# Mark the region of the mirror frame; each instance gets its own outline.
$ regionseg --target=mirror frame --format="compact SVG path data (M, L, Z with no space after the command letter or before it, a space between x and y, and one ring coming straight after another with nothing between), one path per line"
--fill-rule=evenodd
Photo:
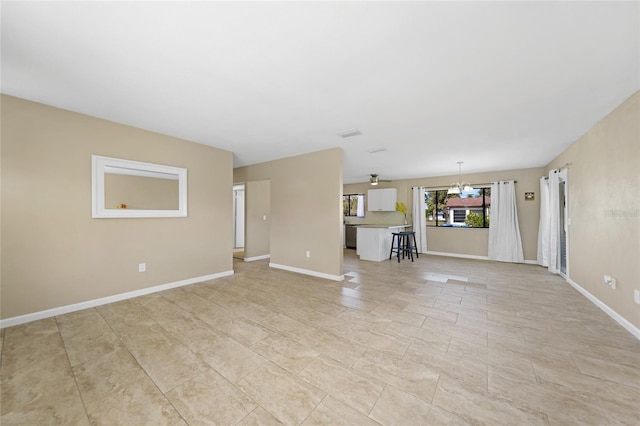
M92 218L148 218L171 217L187 217L187 170L183 168L135 161L101 156L92 155ZM112 171L116 173L136 176L157 177L161 174L175 175L178 182L178 210L152 210L130 209L106 209L105 204L105 174L110 169L119 169Z

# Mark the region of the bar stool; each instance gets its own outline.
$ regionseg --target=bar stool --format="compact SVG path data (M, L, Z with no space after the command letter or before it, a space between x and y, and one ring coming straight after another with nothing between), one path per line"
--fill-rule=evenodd
M398 263L400 262L400 254L402 253L404 259L404 236L399 231L398 233L394 232L392 235L392 241L389 259L390 261L394 252L397 253Z
M410 257L412 262L414 261L413 254L415 250L416 257L418 257L417 245L415 237L415 232L409 231L404 231L402 232L392 233L392 241L389 259L390 261L393 256L395 252L400 263L400 257L401 253L404 260L405 256Z
M420 257L419 256L417 248L417 244L415 235L415 231L404 231L400 233L403 234L403 238L406 239L405 244L405 248L410 254L412 260L413 262L413 254L415 250L416 259Z

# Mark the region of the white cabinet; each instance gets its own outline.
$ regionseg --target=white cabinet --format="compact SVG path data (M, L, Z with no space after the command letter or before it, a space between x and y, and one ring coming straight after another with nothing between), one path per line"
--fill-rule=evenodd
M397 189L395 188L386 188L384 189L380 189L368 190L367 211L396 211Z

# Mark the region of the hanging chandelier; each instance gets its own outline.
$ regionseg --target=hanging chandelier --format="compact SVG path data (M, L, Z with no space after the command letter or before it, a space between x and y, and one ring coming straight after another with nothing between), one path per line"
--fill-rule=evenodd
M457 162L459 169L459 175L458 182L451 184L446 194L459 194L462 192L471 192L475 190L470 183L466 182L462 182L461 177L461 166L463 162Z

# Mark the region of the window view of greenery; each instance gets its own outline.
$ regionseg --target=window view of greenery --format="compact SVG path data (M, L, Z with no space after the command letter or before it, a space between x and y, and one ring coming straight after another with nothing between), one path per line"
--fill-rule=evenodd
M344 194L343 197L343 212L344 216L349 216L364 217L364 194Z
M490 188L476 188L471 192L463 192L460 194L447 194L447 190L440 190L426 191L425 196L426 206L426 214L427 226L456 227L489 228L490 201Z

